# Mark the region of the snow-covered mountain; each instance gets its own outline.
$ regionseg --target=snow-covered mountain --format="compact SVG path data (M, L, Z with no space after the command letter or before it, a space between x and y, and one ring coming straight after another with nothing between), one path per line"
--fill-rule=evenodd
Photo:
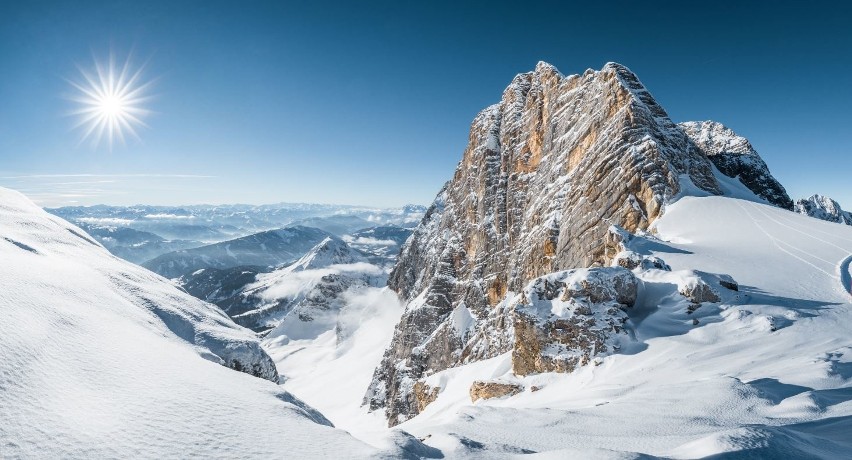
M711 121L679 123L679 126L724 175L738 180L753 192L770 203L785 209L792 209L793 204L785 189L771 174L767 166L746 138L738 135L730 129L719 123Z
M805 199L799 199L795 204L795 212L822 220L844 224L848 225L852 225L852 212L844 211L838 203L829 197L817 194L815 194L810 197Z
M354 286L385 284L386 277L384 273L392 268L402 243L411 234L411 230L393 225L365 229L340 238L329 235L290 266L282 267L277 271L278 275L263 275L274 270L267 266L239 266L228 268L204 268L185 274L178 279L178 284L195 297L216 304L240 323L258 330L266 330L276 325L282 313L288 311L296 296L272 299L266 292L271 285L290 283L296 277L305 278L305 273L333 268L337 273L322 273L315 284L304 284L306 295L313 290L312 303L327 304L344 291Z
M0 349L4 350L0 368L0 455L6 458L117 458L129 456L162 457L262 457L294 451L309 457L364 457L374 455L377 450L334 428L323 416L271 382L277 380L275 367L252 333L234 324L220 309L183 293L166 280L142 268L116 258L81 229L46 213L17 192L0 188L0 279Z
M852 444L852 226L836 225L848 216L834 201L818 196L793 204L749 141L716 122L674 123L632 72L618 63L570 77L541 62L534 71L516 76L497 103L475 117L467 147L455 173L428 209L318 211L315 207L255 210L236 206L214 210L161 210L225 232L260 224L260 216L305 212L292 220L333 226L345 236L304 228L316 238L282 238L277 230L204 248L159 270L186 270L175 283L115 258L81 229L41 212L18 194L0 191L0 249L4 289L0 291L0 348L9 354L0 368L0 456L109 457L135 455L171 457L438 458L849 458ZM203 212L229 216L212 226ZM127 241L152 237L121 231ZM406 228L415 214L423 216L414 230Z
M165 253L205 245L201 242L190 240L168 240L151 232L136 230L132 228L112 225L90 224L83 221L77 221L76 224L115 255L123 259L139 264Z
M388 226L383 226L373 227L354 232L348 235L344 235L343 238L350 246L372 255L374 258L385 259L389 261L395 261L403 245L413 231L409 228L405 228L393 225Z
M174 278L206 268L224 269L247 265L252 265L264 267L291 263L299 258L312 247L331 234L316 228L296 226L282 229L267 231L210 245L167 253L145 262L143 266L167 278Z
M630 70L612 62L599 71L590 70L581 75L563 76L550 64L539 63L534 71L517 76L505 90L501 102L482 111L472 122L469 144L452 180L443 188L406 245L388 283L409 304L366 397L372 409L383 409L392 425L418 414L429 402L421 380L425 375L504 351L503 347L491 344L492 335L478 330L499 319L500 306L538 277L568 269L610 264L618 250L608 243L612 224L632 233L646 231L674 199L686 195L727 195L763 201L762 195L773 197L776 183L750 145L723 141L722 134L733 135L714 123L699 124L700 130L690 134L674 123ZM723 159L735 166L718 168L711 158ZM470 328L459 328L454 320L469 317ZM491 351L471 354L471 349Z
M256 307L256 300L242 295L246 286L256 282L258 274L273 271L271 267L245 266L238 266L224 269L208 268L200 269L177 278L176 283L191 295L197 298L217 305L228 315L233 316L243 313Z
M518 373L513 350L440 371L428 370L419 387L431 400L416 417L397 425L451 457L516 458L517 452L536 452L556 458L847 458L852 450L852 360L852 286L852 228L814 219L754 201L718 196L686 196L669 205L652 227L654 234L632 235L626 242L626 249L649 260L662 259L671 271L647 265L631 270L638 282L635 302L616 305L602 297L563 295L588 276L554 274L532 281L503 305L522 305L518 316L536 312L542 326L573 318L594 319L597 326L586 332L606 332L606 351L571 372ZM613 319L626 318L619 331L606 324L609 310ZM554 347L552 357L567 359L573 356ZM459 326L472 324L454 311ZM579 311L589 306L591 316Z
M237 323L262 332L276 327L279 332L287 331L289 336L300 335L299 330L334 328L338 311L344 306L346 293L372 286L384 286L387 278L387 269L369 263L367 256L337 237L329 236L319 243L298 260L290 265L267 273L256 274L254 282L243 286L237 294L242 312L231 316Z

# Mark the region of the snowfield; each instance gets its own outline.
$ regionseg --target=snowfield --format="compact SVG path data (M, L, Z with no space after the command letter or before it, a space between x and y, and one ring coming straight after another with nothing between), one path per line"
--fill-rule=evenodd
M0 458L256 458L295 452L302 458L369 457L378 451L330 425L326 418L269 380L278 379L271 361L250 331L237 326L216 307L193 298L153 273L112 256L78 228L48 214L17 193L0 188L0 351ZM269 381L227 368L223 364L256 373Z

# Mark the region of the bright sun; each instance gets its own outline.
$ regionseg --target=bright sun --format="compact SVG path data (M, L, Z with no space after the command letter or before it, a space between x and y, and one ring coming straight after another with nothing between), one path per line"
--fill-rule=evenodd
M149 98L144 94L152 82L142 82L141 75L143 69L132 70L129 57L119 70L112 53L105 64L95 60L93 72L79 68L83 80L78 82L68 81L80 92L72 99L81 106L71 114L78 116L78 122L74 127L82 130L81 143L90 140L95 148L105 141L111 150L116 140L125 145L127 135L140 140L136 129L140 126L146 126L142 119L150 112L141 106Z

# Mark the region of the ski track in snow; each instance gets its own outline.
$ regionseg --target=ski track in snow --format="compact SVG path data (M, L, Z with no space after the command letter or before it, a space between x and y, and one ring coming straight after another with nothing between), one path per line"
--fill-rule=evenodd
M830 277L834 277L833 274L819 267L813 263L797 255L781 246L781 242L790 247L806 254L808 252L802 251L786 242L780 240L768 232L748 211L740 202L738 204L744 212L752 221L759 230L767 236L779 250L825 274Z
M834 247L843 251L847 251L848 249L821 238L814 236L811 232L807 232L793 226L792 219L785 219L787 224L773 217L758 205L750 202L748 207L752 207L769 220L777 224L795 231L808 237L830 246ZM789 251L781 248L780 243L796 251L815 259L817 259L828 264L833 263L794 246L786 242L778 240L771 235L752 217L752 219L755 223L768 237L772 239L776 246L784 252L814 267L830 276L835 276L795 255ZM852 254L843 259L837 264L839 281L844 292L852 295L852 273L850 273L850 265L852 265ZM819 233L846 241L852 241L846 238L817 229L812 228Z
M784 227L788 228L806 236L844 251L847 249L831 242L815 236L808 232L801 230L790 225L784 223L774 218L763 210L759 205L752 203L748 203L751 207L758 211L768 219Z

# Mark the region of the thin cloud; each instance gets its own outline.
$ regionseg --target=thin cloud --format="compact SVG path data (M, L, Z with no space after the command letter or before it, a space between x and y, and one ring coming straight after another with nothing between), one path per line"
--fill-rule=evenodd
M6 176L0 178L1 179L41 179L64 178L189 178L194 179L217 178L217 176L207 175L185 174L34 174L32 175Z

